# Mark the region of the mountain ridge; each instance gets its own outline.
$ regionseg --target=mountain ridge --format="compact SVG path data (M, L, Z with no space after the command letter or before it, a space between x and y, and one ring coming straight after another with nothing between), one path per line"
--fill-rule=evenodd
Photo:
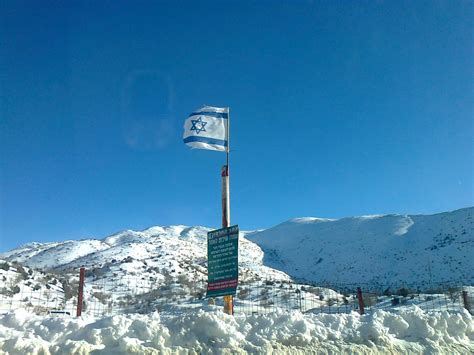
M400 214L370 215L335 219L312 217L293 218L265 230L241 232L240 263L242 268L266 275L323 283L418 283L422 284L454 278L474 282L474 266L469 255L474 255L473 206L456 210L428 215L406 215ZM152 226L139 231L127 229L99 239L92 238L46 243L32 242L0 254L1 259L18 262L37 269L73 269L83 266L96 268L119 263L132 258L138 262L146 262L154 258L161 269L180 270L179 264L198 264L205 272L206 258L206 235L211 228L200 226L170 225L166 226Z
M298 279L314 282L347 283L410 283L427 284L431 282L456 279L474 282L472 254L474 254L473 207L428 215L404 215L398 214L352 217L337 219L299 218L290 220L256 234L252 234L247 237L259 245L265 253L264 263L269 266L281 270Z

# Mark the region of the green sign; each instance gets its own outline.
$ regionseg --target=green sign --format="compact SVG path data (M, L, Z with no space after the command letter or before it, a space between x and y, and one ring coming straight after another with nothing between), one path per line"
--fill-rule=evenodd
M235 295L238 282L238 241L239 231L238 224L230 227L208 232L208 278L207 297L215 297L229 295Z

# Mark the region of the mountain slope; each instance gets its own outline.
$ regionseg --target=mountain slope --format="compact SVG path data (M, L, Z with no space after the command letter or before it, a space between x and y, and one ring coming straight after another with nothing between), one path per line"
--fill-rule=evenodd
M425 286L442 281L458 280L466 283L474 283L474 208L466 208L455 211L432 215L385 215L344 218L336 220L309 217L293 219L269 229L256 232L245 232L240 235L240 280L262 279L266 278L287 280L291 277L308 281L349 284L376 283L384 285L397 284L413 284ZM210 228L179 226L157 226L141 231L126 230L99 240L91 239L53 243L30 243L0 255L1 259L17 262L36 269L76 273L79 267L84 266L93 274L115 279L129 275L142 275L146 279L164 280L166 276L186 278L190 281L205 281L207 277L206 262L206 235Z
M52 309L65 310L72 314L75 310L74 306L77 302L77 295L79 268L86 267L85 277L84 296L90 314L100 315L106 313L135 311L145 313L158 309L163 310L178 307L190 307L201 306L206 303L204 299L207 276L207 232L212 229L201 227L171 226L163 227L156 226L142 231L125 230L100 240L89 239L56 243L30 243L0 255L0 313L11 309L25 307L35 312L45 312ZM243 231L240 236L239 271L240 291L243 296L256 304L267 297L263 290L265 280L269 279L285 283L286 287L290 277L282 272L263 265L263 252L257 245L247 240ZM248 284L259 284L254 290L248 290Z
M196 281L207 279L207 232L212 229L203 227L171 226L162 227L158 226L141 231L126 230L100 240L91 239L67 241L59 243L30 243L0 255L0 258L11 262L17 262L32 268L57 272L76 272L81 267L102 275L113 277L142 274L146 271L146 278L154 277L161 280L164 274L169 274L173 277L183 274ZM260 278L289 279L288 275L263 265L263 252L258 246L244 237L246 233L242 232L240 236L240 245L239 260L241 275L241 279L256 277Z
M235 304L239 310L253 312L255 307L265 307L269 311L275 302L284 307L309 310L324 306L346 309L348 305L356 305L354 293L343 293L325 288L291 283L291 278L333 285L335 290L353 290L357 287L398 290L407 286L411 289L434 290L441 280L466 285L473 284L474 254L473 207L461 210L428 216L406 216L396 215L355 217L336 220L316 218L297 218L263 231L241 233L239 240L239 287ZM206 238L209 227L157 226L141 231L126 230L99 240L91 239L53 243L30 243L0 255L0 313L17 308L26 308L37 314L59 309L73 314L77 300L79 267L86 268L84 295L89 314L99 315L132 312L147 313L154 310L167 311L204 306L207 275L207 245ZM409 302L431 308L433 297L418 296ZM381 308L390 300L386 298L377 299ZM458 301L449 307L461 307Z
M432 215L387 215L354 217L335 220L314 218L300 218L291 220L269 229L248 235L249 239L259 245L265 253L264 264L283 271L294 277L308 281L351 284L363 283L428 285L432 282L459 280L468 283L474 282L474 230L473 207Z

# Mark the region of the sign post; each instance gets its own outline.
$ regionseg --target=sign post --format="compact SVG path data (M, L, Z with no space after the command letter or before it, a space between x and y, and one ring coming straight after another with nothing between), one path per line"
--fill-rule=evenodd
M221 172L222 184L222 228L230 227L230 184L229 175L230 166L229 162L230 150L230 110L231 109L227 108L228 120L227 118L226 133L227 140L226 153L226 165L222 168ZM230 294L224 296L224 312L232 316L234 312L233 303L233 295L236 291L234 289L234 293ZM237 263L237 275L236 280L238 276L238 261ZM237 244L238 242L238 227L237 229Z

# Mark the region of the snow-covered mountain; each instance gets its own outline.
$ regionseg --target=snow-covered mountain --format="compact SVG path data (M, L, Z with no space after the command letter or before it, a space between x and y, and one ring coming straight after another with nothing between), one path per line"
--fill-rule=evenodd
M0 255L0 313L5 305L7 310L12 308L11 302L15 302L15 308L28 306L37 310L56 308L72 311L77 301L78 272L80 267L86 267L85 297L91 305L105 307L114 305L114 310L130 307L135 311L146 312L151 309L163 309L159 307L172 307L196 300L202 304L207 280L207 233L211 228L199 227L173 226L161 227L157 226L141 231L126 230L100 240L91 239L66 241L57 243L30 243ZM258 246L245 238L246 233L242 232L240 236L239 270L240 292L245 298L249 291L245 284L263 283L268 279L287 283L291 278L284 273L263 265L264 254ZM251 295L257 297L256 303L265 294ZM96 314L103 314L103 309L96 309ZM67 292L73 288L76 292Z
M54 243L30 243L0 255L0 350L8 353L123 352L147 353L183 351L188 348L196 352L240 352L291 352L327 348L329 352L379 352L374 343L400 353L423 352L472 353L472 317L463 307L459 289L451 289L448 299L442 292L423 294L402 289L377 295L364 292L364 303L374 314L361 316L356 313L358 302L353 292L286 282L292 277L320 282L360 284L365 281L403 286L409 283L462 279L464 286L473 282L473 207L452 212L429 216L369 216L339 219L297 218L263 231L242 233L240 237L240 281L235 304L236 317L223 315L221 298L212 305L204 298L206 274L206 235L210 228L181 226L153 227L140 232L127 230L99 240L92 239ZM78 302L78 268L86 267L83 305L85 318L74 318ZM385 311L391 307L396 311L395 315ZM470 295L473 288L463 287Z
M354 217L335 220L316 218L296 218L264 231L241 233L239 259L241 271L240 280L263 279L289 280L289 276L306 281L351 284L364 283L429 285L441 281L458 280L468 283L474 283L474 207L433 215L383 215ZM0 259L16 262L35 269L74 272L82 265L89 270L89 274L122 276L143 274L148 279L163 280L167 274L172 277L186 277L191 281L206 280L206 236L210 228L179 226L156 227L140 231L123 231L100 240L92 239L76 240L54 243L30 243L0 255Z
M364 283L388 285L412 284L421 286L444 281L459 281L472 284L474 280L474 207L432 215L379 215L344 218L335 220L315 218L296 218L269 229L246 236L264 250L264 264L283 271L296 278L317 282L351 284Z
M178 277L186 278L188 282L197 282L207 280L207 232L212 229L203 227L169 226L164 227L157 226L141 231L126 230L112 235L100 240L91 239L79 240L72 240L56 243L30 243L14 249L0 255L0 259L21 264L34 269L45 270L56 273L76 273L80 267L85 267L88 272L87 276L102 276L116 279L124 279L128 276L134 276L141 275L143 279L155 281L162 281L167 277L171 280ZM241 232L240 241L239 263L240 267L240 280L246 280L268 278L279 280L289 280L289 276L279 271L263 265L263 252L255 243L248 241L245 237L246 232Z

